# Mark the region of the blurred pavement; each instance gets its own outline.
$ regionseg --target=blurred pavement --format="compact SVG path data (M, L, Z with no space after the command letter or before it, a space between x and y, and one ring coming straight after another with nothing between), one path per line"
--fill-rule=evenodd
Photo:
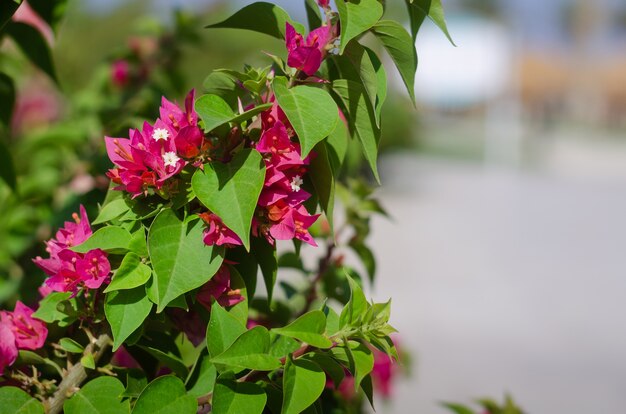
M375 299L393 298L392 323L400 332L401 345L413 355L412 378L397 383L394 403L385 405L379 399L377 413L437 414L447 412L437 405L438 401L470 402L473 398L490 396L500 400L508 390L529 414L577 414L625 412L626 400L626 273L626 146L619 144L605 146L555 140L544 149L541 166L530 171L488 167L482 165L420 158L410 154L388 156L382 163L383 186L378 195L395 220L376 219L372 239L379 262Z

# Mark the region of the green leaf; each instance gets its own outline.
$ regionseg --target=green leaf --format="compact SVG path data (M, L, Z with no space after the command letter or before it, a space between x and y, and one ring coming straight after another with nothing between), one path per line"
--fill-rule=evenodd
M119 267L115 272L109 285L104 292L106 293L117 290L132 289L146 284L150 277L152 272L151 268L142 262L140 257L136 253L129 252L122 261Z
M326 140L327 144L327 154L334 174L336 178L338 176L344 161L347 152L349 140L348 133L348 128L345 122L341 118L336 127Z
M114 340L113 351L117 350L123 343L135 330L141 326L149 314L152 308L152 304L148 298L143 287L138 287L133 289L115 291L107 293L104 307L106 318L110 325Z
M333 219L333 215L335 195L335 181L333 172L329 158L326 142L323 141L317 144L314 152L318 155L312 159L310 164L309 173L312 182L318 197L319 203L323 210L329 223L331 230L331 234L334 230Z
M222 414L261 414L265 406L267 398L266 394L260 386L252 383L241 383L234 380L223 374L217 381L212 402L212 412Z
M157 312L161 312L168 303L185 293L201 286L212 278L222 264L223 258L222 248L204 245L202 235L204 226L200 220L195 218L186 222L182 220L170 209L164 209L154 220L149 230L148 239L148 249L154 273L153 281L157 300Z
M343 380L345 376L345 370L343 366L338 362L327 354L319 352L311 353L307 354L302 358L308 359L312 361L322 368L322 369L328 376L332 381L335 389L337 389Z
M325 337L324 334L326 326L326 315L320 310L315 310L304 314L285 327L272 329L272 332L297 339L319 348L330 348L332 345L332 341Z
M221 218L224 224L239 236L247 250L249 250L250 240L250 231L252 219L265 178L265 167L261 155L256 150L245 149L238 152L228 164L217 162L205 164L204 170L197 170L192 179L192 186L198 198L204 205Z
M406 0L409 13L412 36L414 40L423 22L427 16L439 27L453 45L455 45L448 31L441 0Z
M305 0L305 7L310 30L314 30L322 25L322 17L318 6L315 0Z
M213 391L216 380L217 371L215 365L210 362L210 357L207 350L205 348L200 354L186 382L186 386L188 390L188 394L197 398L205 395Z
M293 360L290 355L285 364L283 380L283 405L281 414L296 414L300 413L315 402L321 395L325 387L326 379L326 375L318 365L311 361L303 359L299 359Z
M271 303L273 294L273 290L276 280L278 266L276 252L276 245L272 246L264 237L253 237L251 240L251 252L254 256L261 269L268 296L268 302Z
M286 22L290 22L300 34L304 32L304 27L291 19L286 11L279 7L273 4L265 2L257 2L244 7L228 18L221 22L205 26L207 28L232 28L250 30L266 34L280 39L284 39L285 35Z
M125 199L119 198L112 201L102 206L101 210L96 218L92 223L93 225L100 224L107 222L116 218L129 211L129 207Z
M245 325L248 319L248 312L249 302L246 284L241 276L235 267L229 265L230 279L230 288L234 290L239 290L241 295L244 299L244 300L230 307L228 310L229 313L238 318L241 323Z
M255 327L241 334L232 344L229 348L217 356L212 358L213 363L220 364L241 369L252 369L264 371L270 371L279 368L281 364L278 358L268 355L270 344L270 340L269 333L265 327L261 326L255 326Z
M83 355L80 360L80 362L85 368L92 369L92 370L96 368L95 360L93 354L89 353L90 354Z
M195 414L198 408L196 398L186 394L185 386L181 380L174 376L169 375L156 378L150 383L141 394L138 399L132 412L134 414Z
M347 80L340 79L333 81L332 88L343 104L347 112L348 125L352 134L357 136L361 142L362 150L365 156L377 182L380 182L377 165L378 146L380 138L380 130L376 124L374 111L368 99L362 86L355 82Z
M215 95L203 95L196 100L195 104L195 108L204 125L202 126L206 132L210 132L217 127L226 123L232 118L234 117L234 113L228 103L219 96Z
M56 82L58 82L54 68L51 53L48 44L40 32L32 26L19 22L12 22L6 26L6 30L30 61L52 78Z
M366 397L369 402L371 407L374 412L376 411L374 406L373 393L373 388L372 379L371 375L366 375L361 382L361 388Z
M38 15L44 19L44 21L54 29L62 18L65 11L67 0L29 0L28 3L35 11Z
M456 414L475 414L473 410L467 407L463 406L459 404L447 403L442 403L441 405L447 408L451 411Z
M9 128L12 116L14 106L15 102L15 89L13 81L9 76L1 72L0 73L0 122L3 122L6 127Z
M0 406L3 413L12 414L44 414L44 409L40 401L32 397L22 390L16 387L10 386L0 387Z
M207 347L210 355L214 357L219 355L232 345L237 338L246 331L246 326L236 317L228 312L215 301L212 305L210 319L207 330Z
M355 40L348 43L343 55L335 56L333 59L343 78L362 84L373 108L376 107L378 83L377 73L369 54L363 46ZM376 112L376 121L378 126L380 126L380 114Z
M362 0L356 1L336 0L336 4L340 20L341 31L340 35L341 39L340 50L340 54L342 54L350 40L360 35L372 27L383 15L383 7L378 0Z
M346 348L348 355L351 360L352 368L351 366L352 373L355 378L355 390L357 390L362 380L373 370L374 362L374 357L372 351L363 343L355 341L348 341L349 348Z
M5 25L10 22L13 15L21 4L21 0L17 0L15 1L5 1L2 8L0 8L0 33Z
M147 248L147 241L145 228L143 226L133 233L131 239L129 243L129 250L133 252L142 257L148 257L149 254Z
M2 142L0 142L0 178L2 178L11 189L16 190L16 179L15 170L11 154L7 146Z
M85 253L94 249L101 249L108 252L115 253L124 252L128 250L131 238L131 234L124 228L117 226L108 226L99 229L89 237L86 241L79 245L72 247L71 250L80 253Z
M275 95L279 105L286 115L297 134L302 146L301 153L302 158L305 158L315 145L329 135L334 129L339 119L337 107L332 98L325 90L305 85L288 88L285 77L278 77L273 82Z
M66 312L67 307L62 306L62 303L68 300L71 296L71 292L52 292L41 300L39 304L39 308L37 310L32 316L47 323L59 322L57 323L62 327L67 326L77 319L75 314Z
M383 105L386 99L387 93L387 77L385 69L379 58L375 52L370 49L366 47L365 49L369 56L373 66L376 73L377 83L377 95L375 107L375 111L377 115L377 119L380 119Z
M411 100L415 105L414 83L417 66L417 56L414 43L409 33L397 22L388 20L384 20L377 23L371 30L382 43L394 62L405 84Z
M72 339L67 337L65 338L61 338L58 344L62 347L61 348L68 352L73 353L80 353L84 352L84 347L80 344Z
M107 376L103 376L94 379L86 384L75 394L65 402L63 407L65 414L115 414L130 413L130 405L128 400L122 401L120 396L124 391L124 386L118 379Z
M351 326L359 321L367 311L369 307L369 305L361 288L353 278L346 274L347 279L349 284L351 293L349 302L343 309L340 316L340 327L343 327L347 325Z
M143 370L136 368L132 368L127 370L126 379L126 387L123 394L120 396L127 397L138 398L141 393L148 383L147 379L146 374Z

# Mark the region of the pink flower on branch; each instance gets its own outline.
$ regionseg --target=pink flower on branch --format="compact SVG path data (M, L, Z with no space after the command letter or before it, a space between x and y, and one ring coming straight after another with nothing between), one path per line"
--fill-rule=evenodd
M229 246L242 245L242 241L232 230L225 226L221 219L215 214L206 212L199 214L200 218L209 226L207 230L205 230L203 240L206 245L214 245L223 246L221 245Z
M331 26L323 26L310 32L305 41L302 34L298 33L292 25L286 22L286 45L288 52L288 57L287 62L288 66L298 69L310 76L314 75L319 68L326 52L326 47L332 37L333 30Z
M197 301L210 311L212 301L215 300L222 306L233 306L238 303L242 302L244 298L241 294L239 289L231 289L230 271L229 271L228 267L223 265L213 277L206 284L202 286L197 295Z

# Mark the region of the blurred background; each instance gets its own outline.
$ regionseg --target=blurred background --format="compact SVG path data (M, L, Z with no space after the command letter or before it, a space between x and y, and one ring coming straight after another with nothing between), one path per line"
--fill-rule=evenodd
M439 401L470 401L475 397L511 395L531 414L619 413L626 404L626 333L622 326L626 312L626 217L626 4L621 0L443 0L454 48L434 24L424 24L418 36L417 110L404 96L403 85L391 62L386 66L394 90L384 107L381 169L383 186L378 194L392 218L375 220L372 245L378 257L378 278L372 294L375 299L393 298L392 322L399 330L399 347L412 355L411 375L397 380L391 401L379 402L378 413L444 413ZM62 95L52 81L15 57L1 56L0 67L18 77L16 109L10 127L18 172L33 179L20 185L25 205L0 186L0 303L19 289L25 293L42 282L33 275L30 259L41 252L41 242L82 201L94 211L108 185L99 178L108 165L103 156L101 135L121 133L145 117L153 119L161 93L181 99L190 87L199 88L208 71L222 67L239 69L242 63L269 65L269 59L259 51L282 51L282 42L252 33L200 29L252 1L170 0L116 1L70 1L56 37L49 34ZM306 20L300 0L275 1L299 21ZM398 19L406 18L402 2L389 0L388 13ZM127 113L127 119L114 126L107 121ZM352 157L353 168L359 168L358 156Z

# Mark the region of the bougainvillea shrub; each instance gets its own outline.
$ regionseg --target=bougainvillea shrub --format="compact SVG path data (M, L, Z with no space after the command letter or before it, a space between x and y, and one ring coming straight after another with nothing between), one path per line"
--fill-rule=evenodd
M20 302L0 315L0 368L2 375L0 409L8 412L125 413L177 412L252 413L359 412L365 400L372 404L374 395L388 396L398 354L391 336L395 331L389 322L392 301L377 303L367 300L362 288L365 273L371 281L375 274L374 254L366 243L372 214L385 214L366 179L342 176L342 166L350 141L361 147L372 180L378 181L377 156L382 124L381 109L387 93L387 76L378 53L360 43L366 35L378 40L394 62L411 96L417 63L414 38L425 17L429 16L444 29L440 1L406 1L411 19L411 34L398 22L384 19L385 3L377 0L336 1L336 10L326 1L305 1L310 29L291 19L285 11L270 3L252 3L211 28L238 28L272 36L284 41L284 48L268 54L268 67L217 70L208 75L202 89L190 91L182 103L163 96L157 117L123 134L102 137L109 163L110 187L96 217L89 217L82 205L46 243L46 253L32 261L47 276L39 291L42 300L29 306ZM115 60L109 74L114 88L125 88L142 76L127 60ZM299 256L302 248L318 250L319 261L311 266ZM362 262L356 268L346 262L345 251L351 249ZM335 220L335 206L343 210Z

